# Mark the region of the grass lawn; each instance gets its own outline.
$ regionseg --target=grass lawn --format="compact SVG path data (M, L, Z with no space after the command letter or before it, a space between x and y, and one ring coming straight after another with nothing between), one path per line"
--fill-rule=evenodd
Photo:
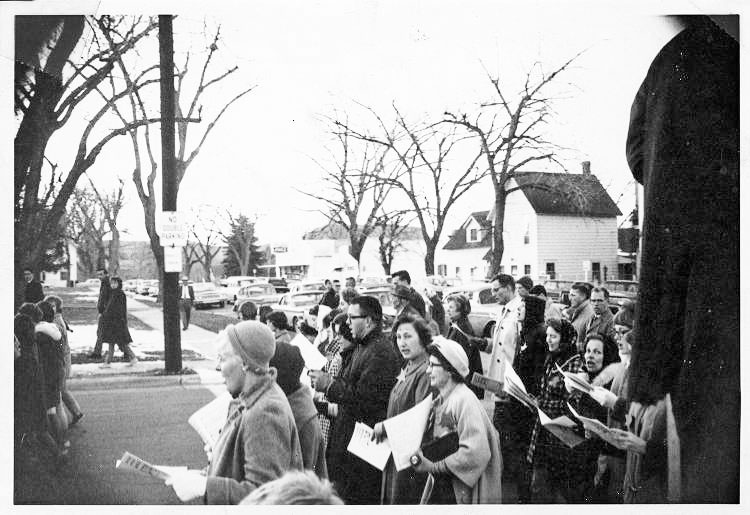
M102 359L92 359L88 357L89 350L82 352L71 352L71 360L72 364L102 363ZM143 362L164 360L164 350L157 351L142 351L138 359ZM203 356L191 350L182 349L182 357L183 361L198 360L206 359ZM116 345L114 357L110 362L125 362L124 356ZM105 347L104 351L108 350Z
M190 323L207 330L217 333L227 327L228 325L235 324L239 321L235 316L228 316L216 313L210 311L193 309L191 316Z

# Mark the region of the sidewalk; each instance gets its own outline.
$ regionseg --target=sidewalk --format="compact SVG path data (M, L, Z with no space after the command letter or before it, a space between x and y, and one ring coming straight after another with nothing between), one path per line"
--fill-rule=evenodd
M93 389L109 387L158 386L174 384L189 385L204 385L216 393L224 392L223 379L220 373L215 370L217 353L216 344L216 334L191 324L187 331L181 331L181 347L183 351L188 350L200 355L201 359L183 360L183 366L195 370L198 374L180 375L154 375L164 369L164 360L140 361L132 367L127 363L112 363L110 368L100 368L99 363L76 364L72 365L69 385L72 390ZM128 297L128 313L153 328L149 330L130 329L133 340L131 347L138 358L143 359L150 353L164 350L163 315L160 307ZM68 333L69 344L72 352L90 352L96 340L96 325L74 325L72 333ZM116 347L115 354L121 353Z

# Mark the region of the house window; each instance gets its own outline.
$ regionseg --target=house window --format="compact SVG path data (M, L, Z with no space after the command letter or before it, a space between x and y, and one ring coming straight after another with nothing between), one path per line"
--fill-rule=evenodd
M441 265L438 265L438 275L447 276L447 265L443 264L439 264Z
M526 232L524 235L524 243L525 245L530 243L530 238L528 230L528 228Z
M548 275L550 279L554 280L556 278L555 267L555 263L546 263L545 270L546 275Z
M470 234L469 241L471 242L475 242L478 240L477 233L477 229L475 228L471 229L470 230Z
M69 275L68 270L63 268L63 269L60 270L60 279L64 281L66 281L69 279Z
M512 276L516 276L518 273L518 269L517 265L512 265L511 268L511 274Z
M472 279L475 278L476 270L477 272L477 267L471 267L470 270L470 276Z
M460 275L460 271L461 271L460 267L455 267L455 275L458 276Z
M595 262L593 263L592 264L592 280L595 281L601 282L601 266L599 262Z
M527 265L529 264L525 265L524 266L524 275L528 276L531 275L531 265Z

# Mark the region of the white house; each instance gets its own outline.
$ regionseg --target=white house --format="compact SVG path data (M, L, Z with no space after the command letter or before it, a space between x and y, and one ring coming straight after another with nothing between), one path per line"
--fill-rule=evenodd
M503 236L505 246L500 270L517 278L527 274L536 280L546 277L559 279L596 281L616 278L618 273L618 245L617 218L621 213L598 179L590 173L589 163L584 163L584 174L563 174L532 172L518 172L506 187L509 192L506 202ZM451 237L437 256L438 271L448 276L459 275L463 280L483 279L486 275L492 244L489 232L494 215L490 212L473 213Z
M69 258L69 263L65 265L56 271L41 271L41 280L45 286L60 287L68 287L75 284L77 281L77 246L73 241L67 241L67 254Z

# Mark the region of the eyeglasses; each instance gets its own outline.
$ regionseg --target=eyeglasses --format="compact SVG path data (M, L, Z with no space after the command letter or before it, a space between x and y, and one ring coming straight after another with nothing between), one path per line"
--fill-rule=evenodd
M348 319L350 320L366 318L368 317L365 315L357 315L351 316L353 315L347 315Z
M444 366L440 363L435 363L431 361L428 361L428 367L431 368L439 367L440 368L444 368Z

